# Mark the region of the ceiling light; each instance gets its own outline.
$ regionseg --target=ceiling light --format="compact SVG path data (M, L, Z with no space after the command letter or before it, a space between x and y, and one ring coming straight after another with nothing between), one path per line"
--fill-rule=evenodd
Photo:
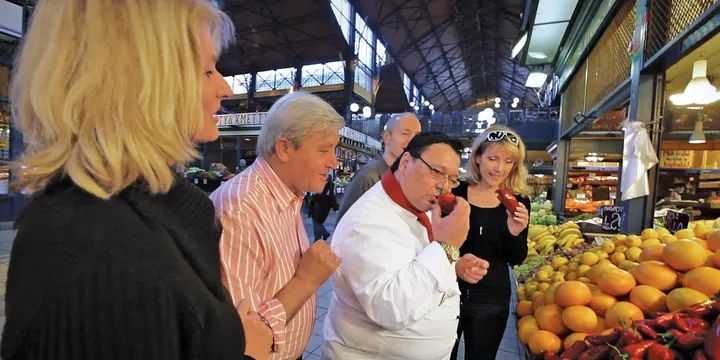
M513 100L514 103L519 103L519 100L521 100L517 97L516 96Z
M414 110L417 111L419 111L419 106L415 105L417 106L414 106Z
M499 103L503 100L499 97L496 97L495 100L496 103Z
M528 52L528 56L537 59L547 59L548 57L545 53L539 52Z
M481 121L486 119L487 118L487 114L483 111L478 113L478 121Z
M680 94L674 94L669 97L670 101L675 105L682 106L692 104L709 104L720 99L720 93L717 92L715 86L711 85L707 77L707 60L699 60L694 63L693 70L693 77L686 86L684 92Z
M465 149L464 147L464 152L470 152L471 150L471 148L467 147Z
M250 139L248 138L243 139L246 141L250 141Z
M517 108L518 104L516 103L512 103L511 106L513 108Z
M412 106L414 109L415 106L415 102L410 102L409 106L410 105L411 108Z
M370 118L372 115L372 111L371 107L367 106L366 106L364 107L363 108L363 116L366 118Z
M428 106L430 110L434 110L434 106L435 105L431 104Z
M424 103L425 106L429 106L430 104L430 102L426 100Z
M500 106L500 103L496 103L494 106L496 107L494 108L500 108L501 104Z
M486 117L490 117L494 115L494 111L491 108L487 108L482 111L486 114Z
M548 75L545 73L541 71L531 71L528 76L526 83L526 87L535 88L541 88L544 84L546 80Z
M358 104L356 103L352 103L350 106L351 113L352 112L357 112L360 108Z
M522 50L523 49L527 42L528 35L527 31L522 30L524 31L521 31L513 42L511 53L511 58L515 58Z
M694 144L701 144L706 142L706 138L703 129L702 119L701 121L700 119L696 121L694 130L689 140L689 143Z
M496 122L496 118L492 117L489 117L487 121L489 125L495 124Z

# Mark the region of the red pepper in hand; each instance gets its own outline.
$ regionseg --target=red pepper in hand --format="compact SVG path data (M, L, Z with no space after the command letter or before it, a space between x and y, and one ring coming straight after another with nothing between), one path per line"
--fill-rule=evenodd
M675 360L675 355L669 348L669 344L664 346L656 342L650 346L647 353L647 360Z
M577 360L587 348L585 341L576 341L573 345L564 351L559 357L563 360Z
M622 332L618 329L613 329L613 331L606 335L592 335L586 336L585 341L591 346L597 346L604 345L608 343L611 344L615 344L620 338Z
M456 196L452 192L448 192L437 197L437 201L443 213L447 214L451 214L457 204Z
M632 357L636 357L643 358L647 352L650 346L658 342L654 340L645 340L640 342L629 345L624 347L623 351L628 354Z
M693 360L708 360L708 357L707 357L702 349L697 349L693 354Z
M514 216L518 206L518 202L513 193L506 189L500 188L496 190L497 195L497 199L503 204L510 213Z
M607 345L599 345L601 346L596 346L589 349L582 353L582 354L578 360L604 360L609 356L610 352L610 347Z
M687 352L700 348L704 344L706 337L704 333L689 332L677 338L675 346L680 349Z

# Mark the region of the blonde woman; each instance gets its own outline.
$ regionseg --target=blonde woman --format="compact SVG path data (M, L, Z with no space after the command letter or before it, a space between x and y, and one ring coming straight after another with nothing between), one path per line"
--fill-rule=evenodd
M229 18L205 0L40 0L15 66L12 88L13 115L27 142L27 150L18 168L19 186L34 195L15 223L18 231L11 257L6 298L7 317L0 352L3 359L242 359L244 354L260 359L268 357L272 340L270 329L249 311L249 302L238 303L242 320L221 282L219 251L220 231L211 202L204 193L177 175L171 168L198 156L193 145L218 138L215 117L221 100L232 92L215 67L219 49L234 33Z
M465 340L465 358L474 360L495 359L506 326L511 296L511 281L508 265L520 264L527 255L527 230L530 204L528 196L531 190L525 181L528 172L524 164L526 148L519 136L507 127L496 125L489 128L475 140L468 166L467 181L453 190L454 194L467 200L471 204L470 227L467 238L460 250L461 255L469 253L488 261L490 265L484 278L473 285L458 278L461 292L460 320L458 327L458 340L462 334ZM497 198L496 190L500 188L510 190L520 203L514 215L503 206ZM458 344L456 344L451 359L457 359Z

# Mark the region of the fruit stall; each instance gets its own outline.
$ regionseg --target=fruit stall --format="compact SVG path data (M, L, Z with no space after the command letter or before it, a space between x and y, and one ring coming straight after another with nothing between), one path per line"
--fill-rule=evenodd
M528 254L523 264L514 268L518 283L516 308L518 339L524 344L528 359L574 359L587 360L620 359L720 359L720 219L710 221L691 222L688 228L672 233L665 228L645 229L638 235L615 235L611 238L593 237L582 233L577 223L570 221L557 225L531 224L528 231Z

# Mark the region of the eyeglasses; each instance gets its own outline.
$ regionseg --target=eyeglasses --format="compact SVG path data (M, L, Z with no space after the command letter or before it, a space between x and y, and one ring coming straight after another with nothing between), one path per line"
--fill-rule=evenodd
M452 177L435 168L428 163L420 156L416 158L418 158L430 169L431 177L436 180L447 180L451 188L455 188L460 185L460 181L456 177Z
M496 130L489 133L486 139L490 142L497 142L506 139L514 145L519 146L519 140L517 136L513 133L501 130Z

